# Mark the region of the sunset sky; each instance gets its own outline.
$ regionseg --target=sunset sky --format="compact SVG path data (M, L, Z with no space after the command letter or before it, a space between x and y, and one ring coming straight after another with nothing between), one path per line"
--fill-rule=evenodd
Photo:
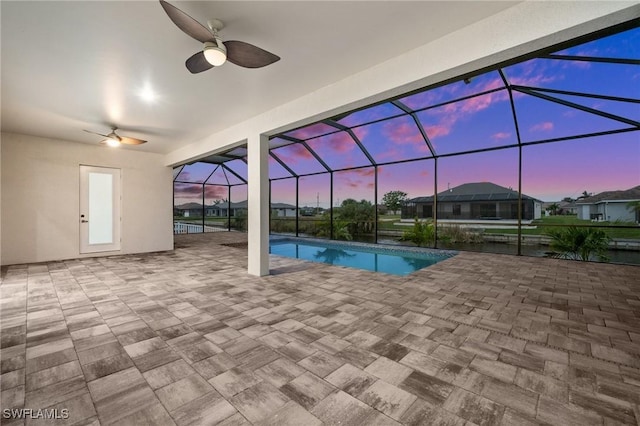
M398 99L402 104L414 111L438 156L446 155L438 159L438 192L469 182L490 182L518 189L518 147L463 155L445 156L467 151L495 148L518 144L517 132L508 90L497 70L473 78L469 84L460 81ZM584 191L596 193L608 190L624 190L640 184L640 132L634 131L572 140L523 146L522 169L522 190L524 194L546 201L556 201L566 197L577 197ZM376 163L381 164L378 168L378 197L391 190L401 190L414 197L434 194L434 159L392 164L385 163L420 158L431 158L432 154L413 118L391 103L384 103L335 119L340 125L349 127ZM640 65L537 58L502 69L509 85L558 90L623 98L624 101L538 91L537 93L640 122ZM632 124L601 116L514 90L513 95L517 125L522 143L631 128ZM371 165L371 163L349 133L324 123L318 123L286 134L305 141L334 170ZM557 52L562 55L640 59L640 28ZM368 167L334 173L334 206L347 198L374 200L374 168ZM271 151L297 174L317 173L326 170L302 144L291 144ZM186 167L175 180L201 183L211 175L207 182L227 185L241 183L238 178L214 165L197 163ZM300 178L300 205L329 207L329 174ZM272 202L295 204L295 179L272 182ZM202 203L202 186L175 183L176 204L192 201ZM275 179L291 175L280 164L270 158L270 178ZM207 185L206 199L226 198L226 187ZM246 179L246 164L235 159L228 166ZM246 198L246 190L235 187L231 192ZM242 200L232 195L233 202Z

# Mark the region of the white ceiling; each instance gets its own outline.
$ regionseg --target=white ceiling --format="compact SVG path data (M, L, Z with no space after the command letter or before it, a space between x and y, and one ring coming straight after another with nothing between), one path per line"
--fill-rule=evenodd
M224 40L240 40L257 45L280 56L282 61L261 69L245 69L229 63L196 75L189 74L183 62L201 48L201 44L184 34L170 21L157 1L39 1L1 1L1 125L3 131L95 144L102 138L85 133L83 129L107 134L110 124L118 125L123 135L150 140L147 144L128 149L167 153L289 101L513 6L513 1L384 1L300 1L252 1L170 2L202 23L212 18L222 19L227 27L220 33ZM146 103L137 94L147 86L158 95L155 103Z

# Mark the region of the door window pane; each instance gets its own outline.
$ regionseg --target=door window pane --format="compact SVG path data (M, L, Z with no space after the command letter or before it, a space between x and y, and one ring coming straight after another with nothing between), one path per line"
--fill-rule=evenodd
M89 173L89 244L108 244L113 243L113 178L111 174L93 173Z

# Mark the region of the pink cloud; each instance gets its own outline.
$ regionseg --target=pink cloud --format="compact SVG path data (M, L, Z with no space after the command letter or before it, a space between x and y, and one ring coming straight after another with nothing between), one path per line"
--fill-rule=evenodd
M357 169L346 172L342 172L335 174L335 179L334 183L339 192L343 192L339 189L348 188L360 190L361 192L363 188L373 189L374 185L374 178L375 170L372 166L368 168ZM357 191L348 196L356 199L366 198L359 192ZM345 193L340 194L340 198L344 198Z
M351 136L346 132L340 132L307 141L314 150L321 151L323 147L325 147L334 153L346 153L352 151L356 145Z
M432 139L439 138L437 137L445 136L449 134L453 125L455 121L452 123L442 124L438 124L431 126L426 126L425 130L428 136Z
M350 172L357 175L365 177L370 176L374 176L375 174L375 169L372 167L368 167L366 168L356 169Z
M439 112L440 114L444 113L448 114L457 112L458 108L458 104L456 103L450 103L443 106L439 109L433 111Z
M515 85L536 87L542 84L552 82L556 80L556 76L559 79L563 79L564 77L560 75L552 76L548 76L546 77L542 75L536 76L530 76L512 77L510 80L511 84Z
M297 164L299 159L310 159L314 157L305 147L298 143L294 143L283 148L273 150L274 154L286 163L293 164Z
M209 185L205 185L205 199L209 201L212 199L226 199L228 195L227 187L222 186L214 185L216 186Z
M558 80L564 79L564 76L556 71L551 72L548 70L549 66L544 64L548 64L551 62L542 62L534 60L531 60L515 66L515 67L508 71L507 80L514 85L528 86L535 87Z
M289 146L289 150L293 156L298 157L309 159L313 157L311 153L303 146L299 144L293 144Z
M346 132L342 132L336 133L321 138L323 143L329 144L334 152L344 153L354 150L352 149L356 146L351 135Z
M395 120L386 123L384 127L384 133L393 143L401 145L406 144L413 144L417 142L425 142L416 125L408 121L408 118L399 123Z
M553 122L545 121L547 122L542 122L534 125L530 127L530 131L536 132L539 131L549 131L553 130L554 126Z
M359 179L353 179L350 177L346 177L344 178L343 178L340 186L342 187L357 188L362 188L363 186L363 182Z
M460 81L443 87L441 90L449 94L453 98L458 98L471 95L504 87L504 83L501 78L495 77L485 81L485 77L491 77L489 76L480 76L471 79L471 84L464 84ZM495 72L494 75L498 75Z
M491 95L485 95L468 99L460 103L461 107L460 110L464 112L475 112L483 110L489 107L492 103L492 99Z
M203 189L201 184L184 184L176 183L174 186L175 199L186 200L192 200L196 202L202 203L202 193ZM204 185L204 193L206 201L209 202L213 199L222 199L228 196L227 188L225 186L217 185Z
M485 109L492 105L493 103L498 102L509 100L508 93L506 90L499 91L468 99L460 103L461 107L460 110L465 113L474 113Z
M464 119L469 116L486 109L495 103L509 100L508 93L505 89L500 91L491 93L475 97L462 101L451 103L432 110L428 110L423 113L432 116L439 117L435 124L425 125L425 130L428 136L431 140L450 134L457 122ZM486 86L491 87L497 83L488 82ZM425 124L425 119L421 121Z
M486 91L504 87L504 84L501 78L494 78L485 83L482 88L481 91Z
M510 137L511 137L511 133L507 132L500 132L493 134L491 137L496 140L500 140L507 139Z
M298 129L288 133L288 135L299 139L308 139L337 130L335 128L326 124L322 123L316 123L299 129Z
M352 129L352 130L356 136L360 141L364 140L367 137L368 133L368 128L365 126L360 126L362 127L357 127Z
M343 187L347 187L349 188L362 190L363 188L372 189L374 188L374 183L370 182L366 183L360 180L354 180L348 179L344 182ZM358 199L362 198L362 194L361 196L358 192L355 192L350 198Z
M416 94L402 100L406 105L413 109L422 108L439 103L446 99L452 99L472 95L481 92L488 91L504 87L504 83L501 78L496 77L485 81L475 84L464 84L460 81L437 88ZM476 83L474 78L471 83ZM458 108L454 106L452 108Z
M179 196L183 197L196 194L202 194L202 184L190 184L174 183L174 193Z
M565 61L565 62L562 67L563 69L570 68L588 69L591 68L591 63L586 61Z

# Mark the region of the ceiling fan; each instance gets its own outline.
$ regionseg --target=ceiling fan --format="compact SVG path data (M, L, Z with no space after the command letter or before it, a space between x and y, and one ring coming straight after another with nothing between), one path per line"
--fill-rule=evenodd
M205 71L215 66L220 66L228 60L237 65L247 68L258 68L266 66L278 61L280 57L251 44L240 41L222 41L218 33L225 25L219 20L215 19L208 21L209 29L179 9L163 0L159 0L161 5L169 17L183 32L204 44L203 50L193 55L187 59L185 64L188 70L193 74Z
M87 130L84 130L85 132L101 136L106 138L99 143L113 147L116 147L122 144L131 145L138 145L146 143L147 141L135 138L127 137L123 137L116 134L117 127L113 126L112 125L110 134L103 134Z

